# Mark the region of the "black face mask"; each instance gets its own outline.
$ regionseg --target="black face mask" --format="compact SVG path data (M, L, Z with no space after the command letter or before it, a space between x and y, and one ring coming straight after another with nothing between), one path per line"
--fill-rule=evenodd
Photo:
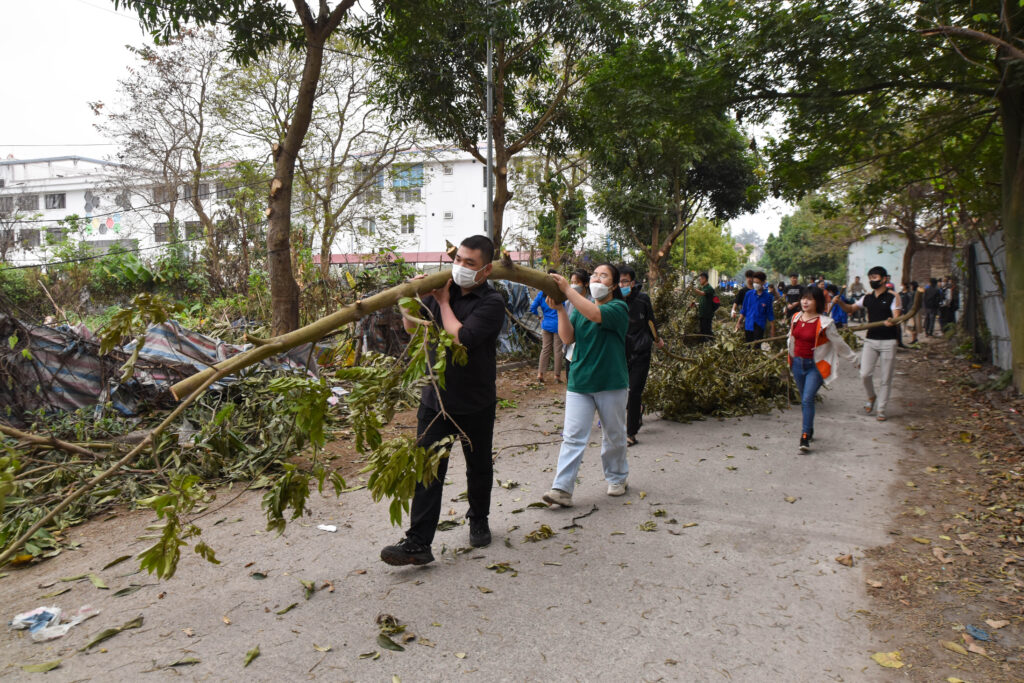
M869 283L872 289L876 290L884 287L883 280L869 280Z

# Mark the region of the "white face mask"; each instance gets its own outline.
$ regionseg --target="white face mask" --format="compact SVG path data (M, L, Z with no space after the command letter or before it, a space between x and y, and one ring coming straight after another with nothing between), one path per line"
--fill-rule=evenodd
M764 286L763 284L755 281L754 284L754 290L759 291L763 290Z
M590 285L590 292L592 297L596 300L600 300L606 297L610 291L610 286L597 282L592 282Z
M584 293L585 289L583 285L572 285L572 289L577 292L577 293L582 294Z
M468 289L478 285L475 279L480 270L475 271L457 264L452 266L452 280L459 286Z

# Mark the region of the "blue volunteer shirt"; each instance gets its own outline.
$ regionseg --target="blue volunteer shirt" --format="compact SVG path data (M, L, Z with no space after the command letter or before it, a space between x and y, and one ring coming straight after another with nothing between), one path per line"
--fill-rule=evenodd
M543 312L542 330L558 334L558 314L556 310L549 307L546 302L546 294L541 290L532 303L529 311L536 316L539 312Z
M768 321L774 321L774 313L773 309L774 297L767 289L763 289L760 294L753 290L748 291L744 298L741 313L744 317L744 326L747 331L754 331L755 325L766 329Z

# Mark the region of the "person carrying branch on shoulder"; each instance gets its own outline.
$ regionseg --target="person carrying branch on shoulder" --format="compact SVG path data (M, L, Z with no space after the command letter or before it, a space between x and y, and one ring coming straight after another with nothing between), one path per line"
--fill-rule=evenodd
M451 280L424 297L425 316L448 332L467 350L468 362L464 365L454 364L450 352L446 352L445 388L429 384L423 388L417 416L417 446L428 447L449 436L458 436L466 461L468 488L470 543L473 547L486 547L491 541L488 519L493 477L492 446L496 401L496 356L497 340L505 318L505 300L487 281L492 269L494 248L490 238L474 234L462 241L454 258ZM409 528L402 540L381 550L381 560L390 565L422 565L434 561L431 546L442 508L442 491L449 460L447 456L441 458L435 478L427 485L417 484L412 503ZM413 331L418 323L404 317L403 322L407 331ZM429 363L436 362L431 350Z
M868 279L871 292L851 305L839 300L839 305L849 314L862 310L867 311L868 323L883 323L868 330L861 357L860 374L868 397L863 409L867 415L875 410L878 421L887 421L887 408L895 366L896 347L900 332L899 327L891 321L903 313L900 300L896 293L886 288L886 268L877 265L868 271ZM874 384L874 376L877 369L879 379L877 390Z
M792 316L787 342L789 363L801 398L802 412L802 429L799 444L800 451L808 451L814 435L815 397L820 387L831 383L837 375L836 356L840 355L856 365L859 359L841 337L832 318L823 313L826 305L823 291L812 285L804 290L799 301L802 310ZM832 300L837 304L839 299Z
M619 273L615 266L606 263L596 267L590 282L591 301L571 288L569 282L557 274L550 276L575 309L570 319L562 305L558 304L559 330L563 343L576 345L566 393L563 438L552 488L541 497L547 504L571 507L576 478L591 431L595 412L599 415L602 429L601 458L609 496L620 496L626 493L628 473L626 434L626 405L629 388L626 360L625 343L629 320L628 308L619 289Z

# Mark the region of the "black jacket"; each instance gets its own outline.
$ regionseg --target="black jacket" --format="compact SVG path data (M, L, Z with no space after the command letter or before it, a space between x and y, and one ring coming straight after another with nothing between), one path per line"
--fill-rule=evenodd
M625 347L627 358L651 353L654 338L649 323L654 324L654 313L652 303L649 296L641 290L641 284L635 283L629 295L625 298L629 311L629 326L627 331Z

